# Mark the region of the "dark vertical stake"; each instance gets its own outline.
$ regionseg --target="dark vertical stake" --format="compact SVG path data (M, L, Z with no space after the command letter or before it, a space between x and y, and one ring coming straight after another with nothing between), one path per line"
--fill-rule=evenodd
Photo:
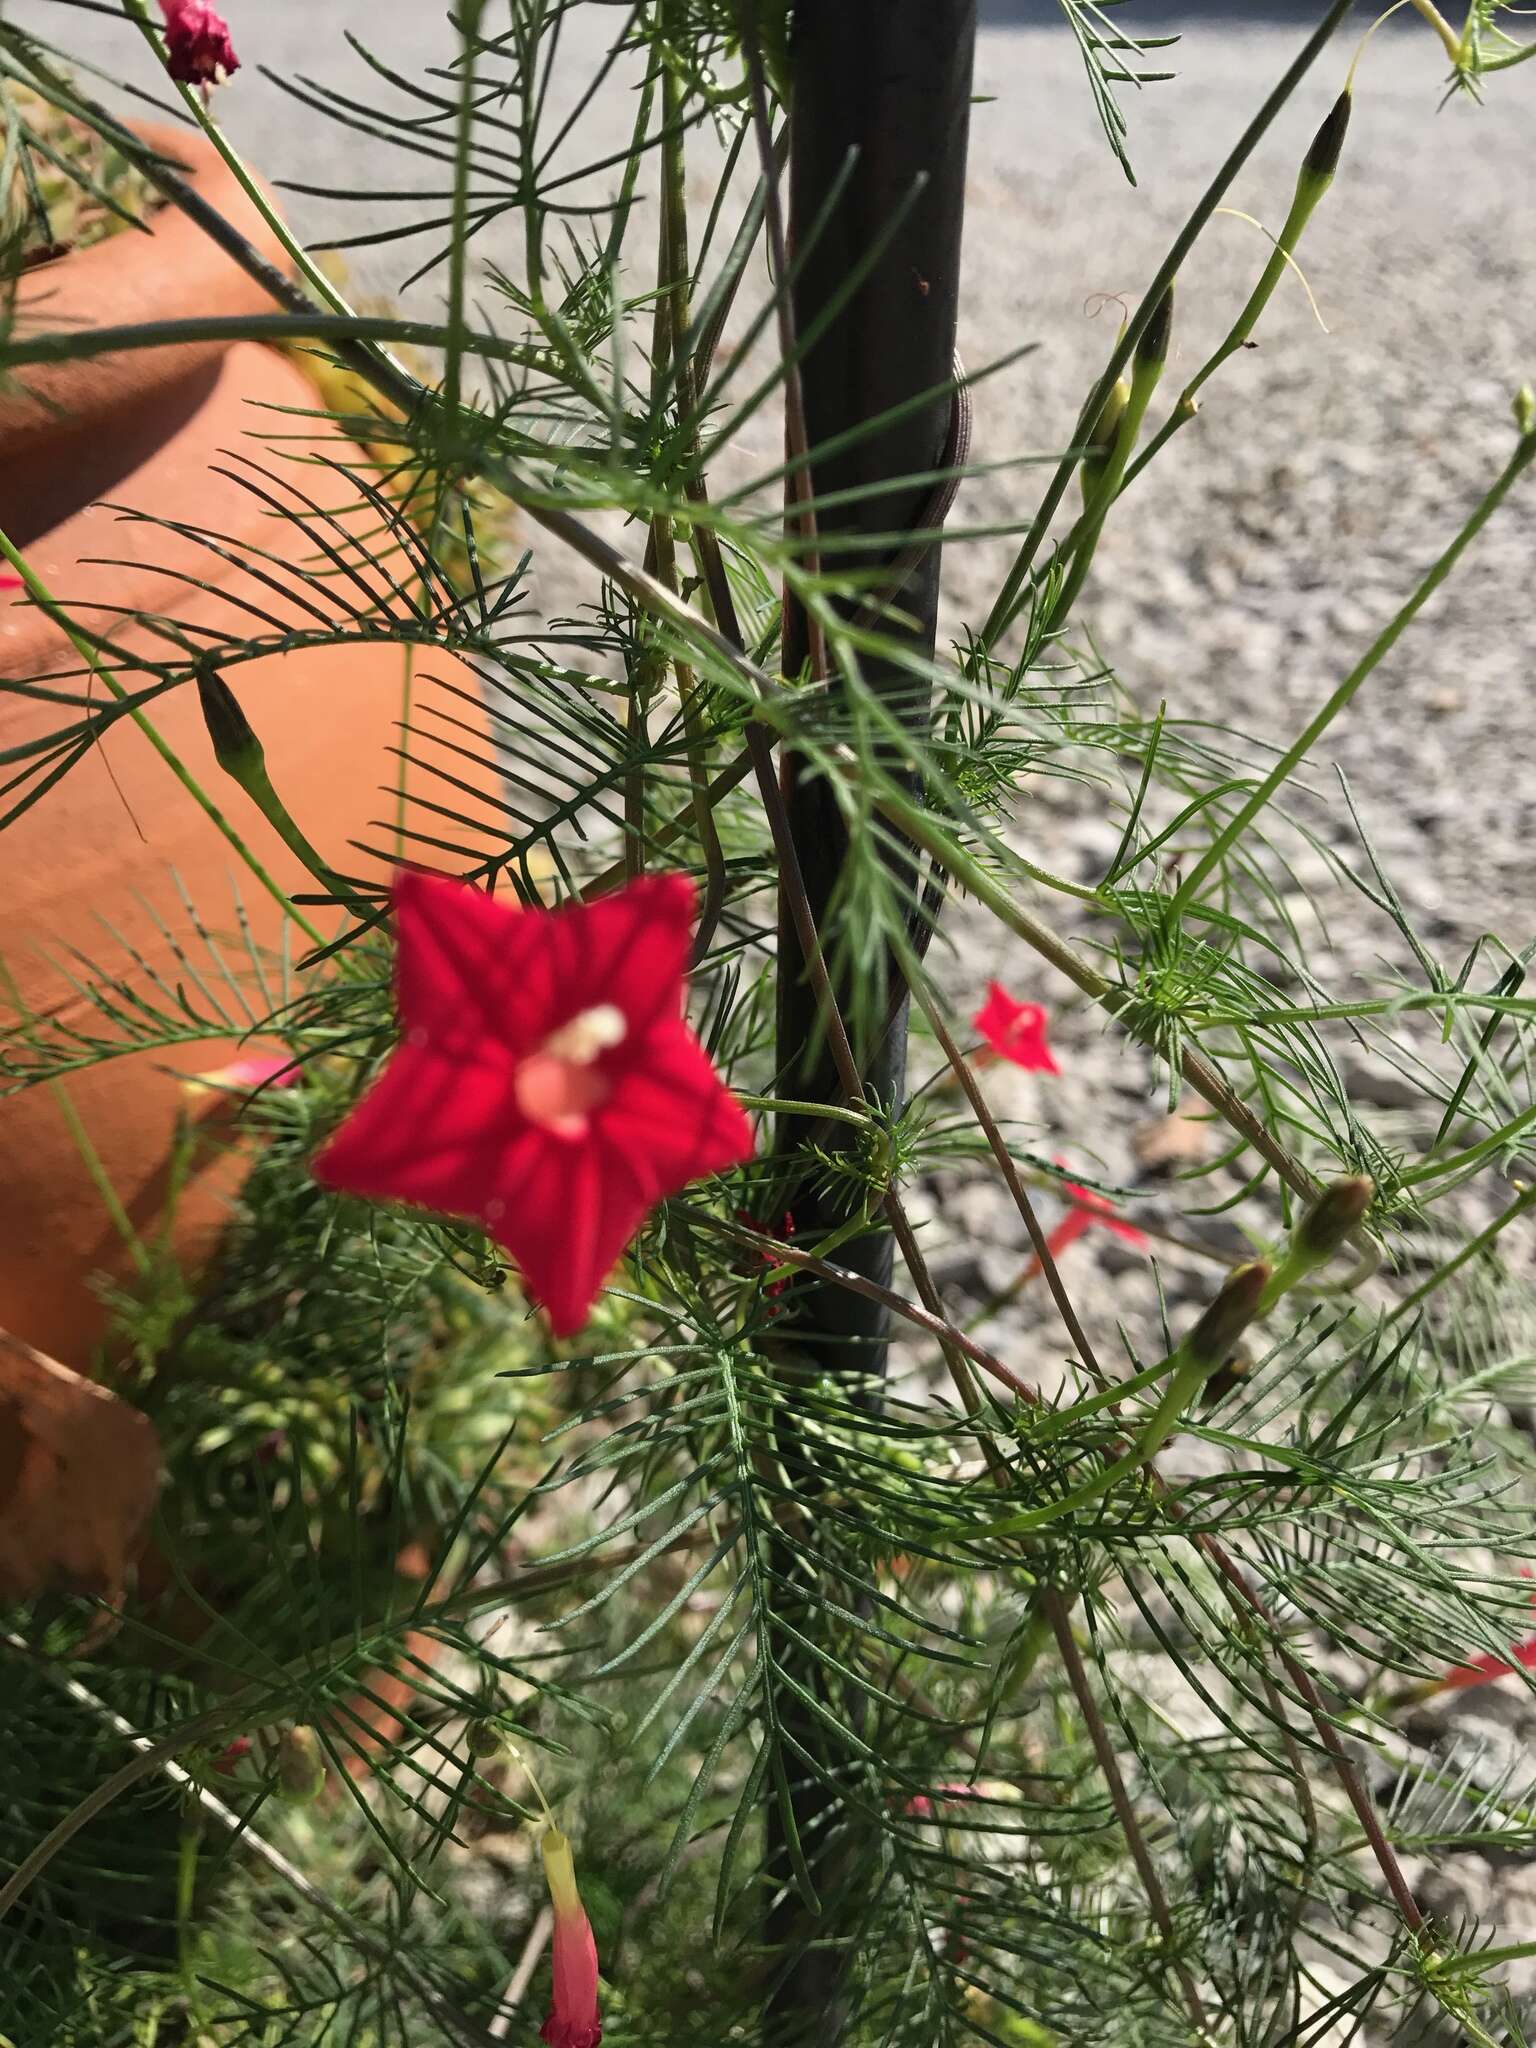
M950 432L964 193L975 32L975 0L798 0L793 23L790 218L796 332L805 333L877 247L880 253L854 295L808 352L802 370L808 447L812 450L926 391L938 394L898 421L811 465L815 495L862 494L817 514L821 536L888 536L926 523L933 485L878 486L941 468ZM814 1773L785 1745L799 1840L823 1909L812 1916L795 1890L786 1826L775 1812L768 1860L779 1894L767 1930L781 1967L770 1998L765 2040L835 2042L849 2017L844 1950L861 1905L853 1816L828 1785L849 1772L824 1721L783 1694L791 1743L818 1759ZM811 1285L792 1291L782 1329L787 1342L814 1371L871 1375L884 1370L885 1312L847 1291ZM838 806L802 760L789 751L783 762L783 787L807 894L835 978L837 894L849 843ZM780 899L778 1051L781 1085L801 1099L840 1101L842 1090L821 1033L790 910ZM855 1034L855 1052L870 1091L891 1106L903 1097L906 1056L905 1007L889 1027ZM935 649L940 552L933 548L897 600L912 622L903 635L922 656ZM928 731L929 693L899 664L866 662L862 673L920 733ZM791 1198L798 1235L816 1235L844 1220L835 1197L795 1181ZM891 1275L890 1231L880 1224L838 1252L844 1262L883 1282ZM798 675L810 657L805 617L792 603L786 612L784 672ZM826 1670L808 1659L795 1675L845 1721L859 1711L855 1699L827 1696ZM829 551L827 567L892 565L901 548L873 542L867 549ZM845 1017L888 1018L884 996L857 1004L844 984L836 989ZM785 1442L797 1482L815 1492L810 1450ZM793 1150L806 1125L787 1118L778 1145L793 1183Z

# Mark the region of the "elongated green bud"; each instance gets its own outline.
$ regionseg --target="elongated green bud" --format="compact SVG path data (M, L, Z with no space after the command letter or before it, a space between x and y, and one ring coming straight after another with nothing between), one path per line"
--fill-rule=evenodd
M1137 343L1134 358L1133 383L1138 389L1144 376L1150 372L1154 381L1160 375L1168 357L1174 302L1174 288L1170 284L1154 310Z
M264 769L264 750L234 693L216 672L199 670L197 680L200 704L218 765L245 787L255 772Z
M1340 160L1352 110L1352 96L1347 89L1342 92L1317 132L1305 158L1299 183L1309 181L1325 188L1332 178Z
M1367 1214L1375 1192L1373 1180L1365 1176L1350 1176L1334 1181L1318 1196L1297 1224L1293 1237L1293 1249L1312 1263L1321 1262L1339 1249Z
M292 1804L308 1804L316 1800L324 1789L326 1778L324 1757L316 1731L310 1726L300 1724L284 1728L278 1738L277 1753L277 1778L282 1796Z
M1081 462L1079 479L1085 504L1091 500L1104 475L1119 435L1131 393L1130 381L1122 375L1116 382L1106 400L1088 437L1088 450Z
M1235 1268L1179 1348L1191 1364L1207 1372L1214 1372L1226 1363L1243 1331L1256 1315L1273 1273L1270 1265L1262 1260Z
M306 870L335 893L340 901L360 907L345 880L331 869L298 826L274 788L266 768L264 748L245 715L237 697L215 670L199 671L196 677L200 704L218 765L250 798Z
M1518 430L1522 437L1530 435L1536 428L1536 393L1530 384L1525 384L1517 392L1512 403L1512 410Z

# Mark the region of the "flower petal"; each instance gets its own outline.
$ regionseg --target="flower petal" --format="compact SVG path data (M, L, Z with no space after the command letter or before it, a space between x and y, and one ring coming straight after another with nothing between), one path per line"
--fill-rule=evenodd
M1057 1075L1061 1072L1046 1041L1047 1013L1041 1004L1018 1002L995 980L989 984L988 1000L973 1018L973 1026L996 1054L1027 1070Z
M480 1035L498 1040L515 1052L530 1051L571 1019L599 1005L616 1007L626 1020L626 1044L634 1045L657 1019L681 1016L695 897L686 876L649 876L591 904L574 904L555 910L506 904L462 883L408 871L397 876L394 892L398 939L396 986L402 1020L448 1051L468 1049Z

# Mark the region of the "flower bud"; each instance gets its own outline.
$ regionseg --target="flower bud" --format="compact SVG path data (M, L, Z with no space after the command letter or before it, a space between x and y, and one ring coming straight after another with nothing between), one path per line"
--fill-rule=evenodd
M292 1804L311 1804L323 1791L326 1780L324 1756L315 1730L309 1726L301 1724L284 1728L277 1740L277 1774L280 1793Z
M1134 360L1137 373L1150 372L1160 374L1169 353L1174 296L1174 288L1170 284L1159 301L1137 343Z
M206 0L159 0L165 23L167 67L172 78L201 88L206 96L211 86L224 83L240 67L227 22Z
M1295 1228L1292 1247L1310 1262L1319 1262L1337 1251L1357 1227L1368 1211L1375 1192L1372 1180L1365 1176L1348 1176L1331 1183L1314 1201Z
M470 1722L467 1732L467 1743L471 1755L480 1760L491 1760L504 1755L506 1746L499 1730L493 1721L482 1719Z
M1087 437L1087 448L1080 465L1080 482L1085 504L1091 500L1105 471L1119 434L1130 397L1131 388L1128 380L1122 375L1111 389Z
M1536 392L1528 382L1520 388L1513 401L1512 408L1517 427L1522 437L1530 435L1536 428Z
M580 1898L569 1839L552 1825L542 1837L540 1846L553 1912L551 2008L541 2030L541 2039L552 2048L598 2048L603 2033L598 2005L599 1963L590 1921Z
M1304 160L1302 178L1324 185L1332 179L1339 163L1352 109L1352 96L1347 88L1341 93L1316 134Z
M1267 1262L1259 1261L1240 1266L1232 1272L1180 1347L1188 1361L1213 1373L1226 1363L1243 1331L1257 1312L1273 1271Z
M264 750L234 693L216 671L198 669L197 680L199 698L205 722L218 765L241 783L264 766Z

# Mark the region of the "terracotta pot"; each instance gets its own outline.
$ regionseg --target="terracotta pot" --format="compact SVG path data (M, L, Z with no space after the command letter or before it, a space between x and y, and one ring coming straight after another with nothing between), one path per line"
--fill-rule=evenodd
M296 625L302 614L248 574L166 528L130 522L92 501L100 497L294 557L299 543L263 503L213 466L237 472L244 451L328 504L356 498L343 482L289 461L305 434L345 462L357 453L328 430L292 418L317 406L314 389L293 361L261 345L238 343L144 352L70 366L31 378L32 396L0 403L0 519L53 594L135 652L165 645L123 613L162 612L191 627L261 632L241 598ZM184 894L214 933L235 931L234 885L259 942L276 943L282 915L142 735L125 720L0 836L0 955L19 993L22 1014L98 1023L67 981L71 947L121 971L126 962L104 919L174 986L185 976L152 913L191 941ZM369 822L392 814L380 787L392 784L403 656L379 644L265 658L227 673L265 747L271 777L297 821L330 861L357 875L383 872L347 846L354 837L389 843ZM87 1369L108 1321L91 1276L127 1279L134 1267L49 1084L0 1100L0 1327L70 1365ZM21 318L33 328L268 309L263 293L176 209L165 209L150 237L129 232L30 272L21 283ZM220 1066L234 1051L226 1041L116 1059L61 1084L133 1229L150 1241L161 1227L183 1076ZM0 751L59 728L71 710L15 694L6 685L78 669L78 657L48 618L8 593L0 596ZM315 886L214 761L191 684L159 697L148 715L285 890ZM236 1169L228 1150L180 1193L171 1240L185 1260L204 1257L226 1217ZM207 149L180 133L149 131L268 255L277 255L258 219ZM18 1023L0 981L0 1037ZM342 526L367 531L374 515L340 510Z

